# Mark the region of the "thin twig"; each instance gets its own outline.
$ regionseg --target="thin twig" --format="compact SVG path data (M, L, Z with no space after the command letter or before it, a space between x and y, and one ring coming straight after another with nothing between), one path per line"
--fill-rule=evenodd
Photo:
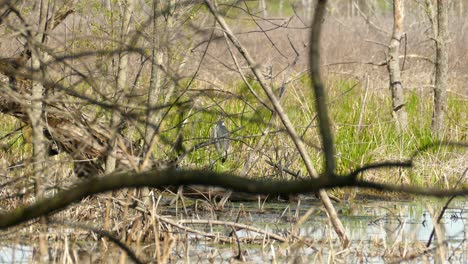
M121 241L111 233L110 232L86 225L71 223L56 221L49 221L49 223L54 224L60 225L87 230L97 234L97 235L102 236L107 238L116 245L124 251L133 262L138 263L144 263L144 262L140 260L132 250L125 243Z
M457 197L455 196L453 196L449 198L442 209L437 218L437 223L441 223L440 222L445 212L448 208L449 204ZM468 167L462 174L461 176L455 185L454 188L458 188L457 187L463 178L464 180L468 171ZM429 247L431 244L435 231L435 227L434 227L427 242L426 247Z

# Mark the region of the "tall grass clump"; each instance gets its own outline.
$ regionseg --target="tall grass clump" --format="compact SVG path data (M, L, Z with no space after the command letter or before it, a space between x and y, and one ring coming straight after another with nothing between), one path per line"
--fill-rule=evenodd
M182 106L174 106L165 116L160 129L160 137L163 144L158 144L153 153L159 158L175 159L180 153L175 153L175 142L182 136L183 151L191 150L181 161L180 166L190 168L199 168L234 172L239 173L244 170L247 160L255 160L247 175L248 177L292 176L270 165L274 163L304 176L305 169L293 144L278 118L255 98L250 89L254 91L266 102L268 101L257 81L249 79L249 86L238 80L224 83L195 80L187 91L183 93L178 102L189 102ZM417 89L407 89L405 93L409 124L408 130L401 132L397 131L392 115L390 93L389 89L370 86L366 89L364 83L352 78L342 78L335 76L326 76L326 84L328 96L328 105L332 122L336 147L337 172L343 174L365 164L389 160L405 160L421 147L433 143L430 130L432 110L432 95ZM456 180L453 167L460 168L454 161L463 158L460 150L453 147L434 147L416 156L414 170L393 169L366 173L360 176L368 180L397 184L436 185L451 186ZM303 75L281 89L282 83L272 82L272 89L277 95L300 136L309 147L309 152L318 171L322 170L323 163L315 109L311 88L311 81L307 75ZM466 135L463 128L467 126L464 117L467 111L464 101L449 93L447 116L447 140L462 141ZM231 133L231 146L229 157L225 163L221 163L213 144L209 144L212 138L212 128L220 118L224 120Z

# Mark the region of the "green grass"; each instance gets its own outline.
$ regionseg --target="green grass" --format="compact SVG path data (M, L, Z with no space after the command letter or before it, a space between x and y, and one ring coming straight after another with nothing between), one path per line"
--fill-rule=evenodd
M0 142L0 146L7 159L16 159L20 160L22 156L26 153L30 153L32 149L29 144L26 144L26 140L28 140L31 133L29 128L25 128L14 133L10 132L14 131L24 125L19 121L14 118L7 115L0 114L1 121L0 124L0 138L3 138Z
M406 91L406 107L409 119L409 130L400 134L396 129L391 112L390 92L369 90L366 105L362 105L364 92L364 88L353 81L332 80L327 91L329 98L329 114L334 125L334 135L337 158L337 172L346 173L365 164L387 160L406 160L420 147L433 142L430 131L430 126L432 111L432 99L429 94L422 96L415 91ZM229 129L233 131L232 152L225 164L216 163L214 170L240 172L249 154L261 137L251 137L262 133L271 114L268 110L255 100L243 83L234 83L223 88L231 93L224 96L214 93L198 98L203 104L203 110L192 115L183 129L185 135L190 135L185 144L191 145L208 140L211 136L211 128L220 117L224 119ZM258 161L249 175L265 176L274 173L273 168L262 161L268 156L273 160L283 160L287 156L291 162L287 165L294 171L305 171L292 142L285 132L268 134ZM309 79L302 78L288 88L282 100L283 107L300 134L315 115ZM445 173L442 165L437 172L422 168L401 172L396 169L365 174L366 179L390 183L407 183L419 185L430 184L440 184L441 177L433 175ZM448 113L451 119L447 120L448 140L461 140L461 125L466 111L464 104L449 94ZM213 160L219 158L213 146L208 146L191 153L184 162L185 166L208 167ZM419 156L417 162L425 164L434 160L446 160L450 157L443 153L448 151L462 154L454 148L434 148ZM314 145L319 145L320 140L314 120L313 127L308 129L304 136L305 141ZM308 150L318 170L322 168L322 154L312 147ZM263 92L256 82L250 82L253 89L266 100ZM271 131L282 129L281 123L276 119ZM360 111L363 111L361 129L357 128ZM456 178L451 178L448 182L453 183Z
M250 154L258 158L248 175L253 177L277 174L276 170L264 161L269 160L279 163L294 171L300 171L305 176L305 169L292 141L286 133L278 117L274 119L268 134L262 135L271 117L271 112L256 100L244 83L236 82L204 92L204 83L196 81L179 102L191 100L191 104L172 108L166 117L160 130L160 140L154 151L155 158L162 160L173 159L177 156L173 149L173 144L179 134L179 126L183 124L180 131L184 138L183 144L186 150L211 139L213 125L222 118L232 132L231 151L228 160L222 165L213 144L192 151L182 161L182 167L201 168L240 173ZM354 81L335 79L329 79L327 83L329 117L332 119L336 153L337 173L345 174L365 164L387 160L404 160L410 157L419 147L433 143L430 130L432 110L432 99L430 95L422 95L416 91L406 91L406 108L409 120L409 129L404 133L399 133L396 129L391 112L390 92L386 90L368 90L367 103L363 105L364 88ZM457 160L463 158L463 150L453 147L434 147L417 156L415 169L410 171L393 169L368 173L361 176L366 179L389 183L404 183L420 185L452 186L458 179L459 174L450 173ZM312 146L320 146L320 138L318 132L310 80L304 77L290 84L281 100L282 105L298 132L309 146L309 153L317 170L321 171L323 167L323 153ZM466 140L466 119L467 107L465 102L449 92L447 112L447 140L456 141ZM18 157L30 150L22 137L13 143L7 155L11 157ZM18 125L14 119L3 116L2 131L13 131ZM268 101L260 86L254 80L249 83L264 101ZM254 152L262 137L266 137L258 152ZM144 124L140 123L137 131L144 131ZM142 136L137 132L132 134L135 140ZM108 111L97 107L105 117ZM359 117L362 110L361 127L358 129ZM12 138L3 141L3 145L9 144ZM144 120L144 111L133 114L140 114ZM80 91L84 92L85 87L77 87Z

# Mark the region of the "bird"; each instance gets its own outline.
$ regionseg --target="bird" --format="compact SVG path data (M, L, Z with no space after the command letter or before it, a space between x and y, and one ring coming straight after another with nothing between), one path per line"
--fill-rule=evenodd
M222 157L221 160L223 164L225 162L227 158L230 145L230 141L229 139L230 133L228 129L227 129L223 120L219 120L214 127L213 132L213 138L215 145L216 148L218 152Z

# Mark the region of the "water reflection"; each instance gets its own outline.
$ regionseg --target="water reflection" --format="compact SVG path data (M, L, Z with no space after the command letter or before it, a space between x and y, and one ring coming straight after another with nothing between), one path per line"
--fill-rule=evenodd
M160 214L173 220L190 218L199 219L212 219L214 214L215 219L223 221L232 221L239 215L238 223L254 227L286 237L299 218L305 214L312 206L315 210L297 231L296 235L312 242L312 246L300 245L288 247L282 246L281 242L267 239L263 245L251 245L242 242L242 255L248 262L263 262L267 261L280 263L301 261L305 263L326 261L330 248L340 249L338 240L330 225L319 201L308 201L301 204L276 203L266 204L260 208L257 203L231 203L227 210L214 212L198 212L191 215L176 215L174 208L162 208ZM417 242L423 247L429 238L433 228L432 218L424 204L409 202L360 201L336 205L340 217L352 241L348 256L343 259L354 262L362 258L364 262L382 263L387 261L383 256L392 246L402 242L403 244ZM210 261L217 262L229 260L236 257L239 249L236 244L223 245L193 234L184 234L183 237L191 239L187 246L189 252L181 254L181 247L173 249L173 259L175 263L190 261L205 263ZM452 204L451 208L447 209L441 221L441 228L444 234L443 240L447 241L452 251L459 249L454 256L460 260L467 257L467 230L468 202L463 200ZM109 261L118 260L121 250L114 248L112 254L102 255L101 244L94 241L87 241L94 245L85 248L76 244L70 246L70 262L90 263L101 258ZM0 263L32 263L33 247L29 245L17 245L15 246L0 246ZM196 224L189 227L211 233L218 233L222 236L230 236L233 230L230 226ZM256 237L260 239L265 235L246 230L237 229L235 234L240 238L249 238ZM154 252L140 255L145 259L151 258ZM145 248L152 249L152 245L141 245ZM62 260L61 256L52 256L57 260ZM56 255L65 254L59 250ZM240 208L244 211L241 215Z
M0 263L31 263L32 261L33 252L33 248L29 246L23 245L17 245L15 246L0 246Z
M364 240L381 239L391 243L402 241L414 240L425 242L428 240L434 226L430 215L423 205L419 204L394 202L373 202L363 205L361 205L353 216L346 216L342 218L352 240ZM467 226L466 220L468 215L466 204L457 205L465 208L450 208L445 212L440 225L445 235L444 239L455 243L464 239Z
M432 232L433 224L431 216L422 204L407 202L392 202L373 201L365 203L352 203L336 206L340 213L340 217L351 239L355 241L372 240L380 239L392 243L408 240L426 242ZM255 204L243 204L243 208L249 211L250 218L243 219L245 224L251 224L261 229L266 229L272 232L282 232L282 230L289 230L294 222L278 221L278 214L285 209L286 205L273 204L266 207L261 214L256 214L257 209ZM447 209L441 221L441 227L444 231L445 239L455 243L464 239L468 225L467 221L468 213L468 202L459 202L451 208ZM330 232L324 228L328 221L324 213L312 215L299 231L300 235L315 239L319 239L330 236ZM304 214L311 206L322 208L320 203L301 204L299 216ZM224 214L218 214L219 219L228 221L231 216ZM237 232L239 236L253 235L250 231ZM291 214L296 214L295 210L291 210ZM336 238L335 234L331 232L332 237ZM295 218L291 216L283 219Z

